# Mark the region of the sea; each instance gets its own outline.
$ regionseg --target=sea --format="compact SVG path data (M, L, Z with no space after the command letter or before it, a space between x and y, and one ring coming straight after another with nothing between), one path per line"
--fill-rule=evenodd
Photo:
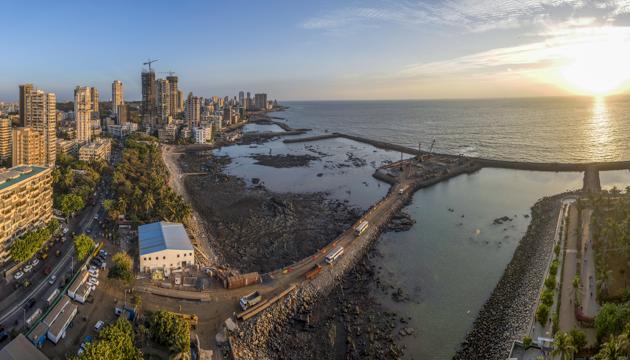
M375 245L380 255L372 260L382 281L391 286L387 293L373 286L372 293L385 308L411 320L401 325L415 328L415 334L398 340L406 347L405 359L451 359L472 326L474 319L496 285L531 220L530 207L542 197L580 188L583 174L578 172L546 172L500 169L483 169L473 174L459 176L416 192L411 203L404 209L417 222L408 232L386 232ZM339 101L283 102L287 110L270 114L294 128L312 128L307 136L337 131L428 150L435 139L433 151L508 160L574 162L630 160L630 144L626 140L630 130L630 99L626 98L576 98L416 101ZM388 185L375 180L371 175L378 166L400 158L400 153L378 149L346 139L330 139L318 142L287 144L278 137L262 145L234 145L215 150L219 154L234 157L226 171L252 182L260 180L273 191L326 192L331 197L365 209L386 194ZM256 164L250 155L259 153L319 155L322 159L300 168L276 169ZM602 186L624 188L630 184L630 171L607 171L600 174ZM244 131L279 131L277 126L248 124ZM400 287L410 300L396 303L390 294ZM350 157L365 158L365 166L351 166ZM493 219L508 215L512 220L502 225L493 224Z
M318 132L345 132L425 150L432 149L440 153L459 154L497 159L550 162L576 162L630 160L630 97L557 97L510 99L457 100L365 101L330 101L282 102L290 108L276 116L287 118L291 126L312 128Z

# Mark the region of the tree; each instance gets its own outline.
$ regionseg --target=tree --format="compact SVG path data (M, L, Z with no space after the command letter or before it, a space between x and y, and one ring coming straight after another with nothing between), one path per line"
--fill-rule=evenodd
M549 307L546 305L541 303L538 308L536 312L536 318L539 323L543 326L547 325L549 314Z
M625 339L611 336L608 341L604 343L597 354L593 358L597 360L616 360L622 358L627 354L627 349L625 352L623 347L627 347L627 337ZM626 342L625 344L622 342Z
M58 226L57 222L56 224L52 222L47 226L28 233L13 242L9 251L12 259L17 262L25 261L31 258L43 245L46 242L52 237L52 230Z
M119 317L116 322L103 328L99 334L97 340L87 346L84 353L78 358L82 360L142 360L142 353L134 346L134 335L133 328L129 321L123 317Z
M176 354L180 354L184 355L189 353L190 349L190 329L189 325L185 320L170 312L164 311L158 311L151 314L148 319L148 327L151 333L152 339L158 343L169 347L170 351Z
M126 253L122 252L117 252L112 258L112 265L108 275L111 278L116 278L127 281L131 281L133 278L133 261L131 257Z
M554 341L554 349L551 354L555 356L560 355L561 360L568 360L572 359L575 352L575 346L573 345L571 336L566 333L557 332L555 336Z
M92 238L85 234L81 234L74 237L74 245L78 260L81 261L86 258L90 251L94 248L95 244Z
M74 213L82 209L85 205L83 198L76 194L72 193L70 194L62 195L60 199L60 203L59 205L62 212L66 217L73 213Z
M595 318L595 327L597 331L597 335L599 339L603 339L620 334L624 329L625 324L630 322L630 304L623 304L605 303Z
M586 348L587 344L586 336L584 332L580 330L576 329L572 329L569 333L572 339L572 344L574 345L576 353L580 353L581 352Z

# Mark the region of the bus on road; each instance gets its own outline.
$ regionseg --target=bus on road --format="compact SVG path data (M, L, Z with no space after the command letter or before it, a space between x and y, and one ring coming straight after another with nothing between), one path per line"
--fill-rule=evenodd
M343 247L339 247L335 249L334 249L330 252L328 254L325 258L326 263L331 264L337 260L343 253L344 252L344 248Z
M355 236L359 236L364 233L367 229L369 225L369 223L365 220L363 220L354 228Z

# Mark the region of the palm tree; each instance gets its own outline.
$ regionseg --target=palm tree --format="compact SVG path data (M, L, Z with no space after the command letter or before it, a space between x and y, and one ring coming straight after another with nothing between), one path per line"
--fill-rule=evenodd
M572 338L569 334L565 333L558 332L555 337L554 342L554 349L552 352L553 357L560 354L561 360L571 360L575 352L575 347L573 344Z
M623 350L623 346L626 346L619 341L623 341L623 339L616 338L611 336L610 340L602 345L599 352L594 356L594 359L599 360L614 360L618 359L626 353Z

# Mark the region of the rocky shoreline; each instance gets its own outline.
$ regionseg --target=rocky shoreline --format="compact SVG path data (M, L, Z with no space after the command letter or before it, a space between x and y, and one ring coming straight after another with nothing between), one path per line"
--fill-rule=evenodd
M262 273L274 270L296 262L312 254L327 244L355 222L361 216L361 210L350 206L344 202L327 198L325 193L276 193L270 191L260 184L248 187L243 179L226 174L223 169L231 160L227 157L215 157L211 151L188 151L178 159L182 172L199 174L183 178L184 186L196 211L204 220L202 225L210 237L211 245L221 264L241 272L257 271Z
M534 313L539 290L545 274L547 265L552 254L553 246L553 241L558 214L561 208L561 199L567 194L561 194L539 200L532 208L532 220L525 235L521 240L495 289L480 311L472 327L454 358L463 360L476 359L502 360L507 358L512 340L521 340L527 332L527 328Z

